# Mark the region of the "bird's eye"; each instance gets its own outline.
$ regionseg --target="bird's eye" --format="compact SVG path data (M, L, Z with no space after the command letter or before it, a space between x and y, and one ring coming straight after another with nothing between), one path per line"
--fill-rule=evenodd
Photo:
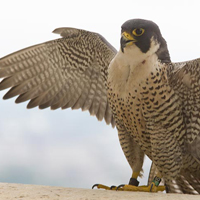
M141 36L144 32L145 30L142 28L137 28L132 31L133 35L137 36Z

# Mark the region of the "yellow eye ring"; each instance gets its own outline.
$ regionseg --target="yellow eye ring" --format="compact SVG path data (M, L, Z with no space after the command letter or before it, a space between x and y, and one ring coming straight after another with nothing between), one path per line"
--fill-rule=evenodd
M137 28L132 31L133 35L138 36L140 36L144 34L145 30L142 28Z

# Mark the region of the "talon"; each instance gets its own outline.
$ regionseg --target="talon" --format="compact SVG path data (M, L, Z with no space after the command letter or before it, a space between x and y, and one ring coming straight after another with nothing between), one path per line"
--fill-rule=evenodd
M99 184L95 184L92 186L92 190L93 189L96 187L97 187L97 189Z
M117 187L113 185L113 186L110 187L110 190L115 190Z
M96 189L101 189L110 190L110 187L100 184L94 184L92 187L93 190L96 186L98 188Z
M125 184L122 184L120 185L115 189L118 190L125 186Z

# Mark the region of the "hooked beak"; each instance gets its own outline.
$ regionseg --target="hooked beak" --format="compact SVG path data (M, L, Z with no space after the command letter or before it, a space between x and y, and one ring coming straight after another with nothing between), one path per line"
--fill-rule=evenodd
M121 43L121 50L124 54L124 49L126 46L130 46L131 45L137 41L135 38L125 31L125 33L124 31L121 35L120 45Z

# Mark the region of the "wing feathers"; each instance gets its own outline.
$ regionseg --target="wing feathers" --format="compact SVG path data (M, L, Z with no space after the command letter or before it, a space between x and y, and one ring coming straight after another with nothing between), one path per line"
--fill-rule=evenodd
M9 55L0 59L0 77L4 78L0 84L0 90L10 88L10 90L5 94L4 99L13 98L11 97L18 96L15 103L19 103L30 100L27 107L32 108L38 106L41 110L50 106L52 110L59 108L63 109L67 108L88 110L91 115L95 115L100 120L105 119L106 123L114 125L114 120L110 108L108 104L105 84L107 69L111 59L116 55L116 50L101 36L97 34L82 30L70 28L59 28L53 32L60 34L63 38L47 42L24 49Z
M169 83L181 101L182 105L184 118L187 123L186 124L186 136L185 141L187 145L188 151L190 151L193 156L200 162L200 157L194 152L198 152L196 151L200 146L200 140L198 140L199 135L200 131L200 111L199 113L200 107L200 81L199 83L200 77L200 59L196 59L191 61L179 63L173 63L169 68Z
M179 98L180 102L182 106L182 112L184 119L185 123L185 127L186 133L184 138L185 150L187 152L188 158L187 162L184 164L186 168L185 172L181 172L181 177L177 177L176 183L181 191L184 193L200 193L200 186L199 188L200 180L200 172L199 174L200 166L200 111L200 66L200 59L196 59L187 62L173 63L169 65L168 72L168 80L171 87Z

